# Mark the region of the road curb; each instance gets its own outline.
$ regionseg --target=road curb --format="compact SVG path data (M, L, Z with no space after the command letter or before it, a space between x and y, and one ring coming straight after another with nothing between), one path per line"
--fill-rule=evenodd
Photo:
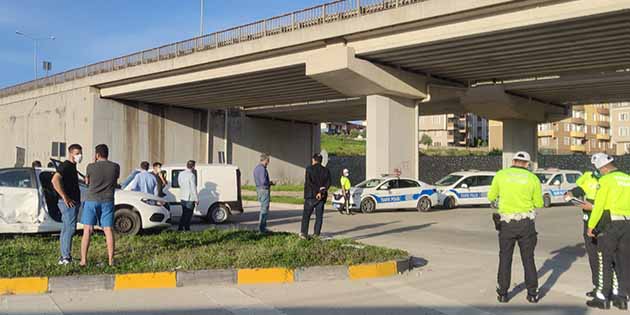
M310 281L355 280L393 276L411 269L411 257L404 259L379 263L344 266L322 266L304 267L295 269L279 268L231 269L143 273L104 275L90 275L59 277L0 278L0 295L44 294L49 292L118 290L168 288L208 285L245 285L302 282Z

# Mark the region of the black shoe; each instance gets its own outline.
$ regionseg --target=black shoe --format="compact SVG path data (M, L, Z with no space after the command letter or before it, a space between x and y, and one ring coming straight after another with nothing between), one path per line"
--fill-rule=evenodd
M628 310L628 302L626 298L618 296L616 296L612 298L612 305L621 310Z
M589 307L603 309L610 309L610 301L606 300L602 300L598 298L595 298L591 300L586 302L586 305Z
M528 294L526 298L529 303L531 303L535 304L539 302L539 298L540 299L538 294Z
M508 303L509 301L508 294L505 294L497 293L497 299L499 303Z
M586 292L585 295L590 298L595 298L596 294L596 289L593 289L593 290Z

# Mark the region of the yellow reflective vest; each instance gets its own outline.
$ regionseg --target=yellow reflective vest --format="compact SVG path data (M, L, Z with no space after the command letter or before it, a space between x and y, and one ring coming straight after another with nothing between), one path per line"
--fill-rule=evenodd
M348 177L344 176L342 176L340 182L342 190L349 191L351 187L351 183Z
M512 167L498 171L492 182L488 197L489 201L492 202L499 199L498 212L504 214L509 214L531 212L534 208L543 208L542 188L541 183L538 177L528 170L520 167Z
M620 171L614 171L602 176L599 180L599 189L597 193L594 206L588 224L589 228L594 229L600 221L605 210L609 210L611 215L626 216L630 216L630 175L624 173Z
M581 177L577 179L576 184L583 190L585 194L585 198L591 200L595 200L596 196L599 186L599 182L597 178L593 176L593 172L587 171Z

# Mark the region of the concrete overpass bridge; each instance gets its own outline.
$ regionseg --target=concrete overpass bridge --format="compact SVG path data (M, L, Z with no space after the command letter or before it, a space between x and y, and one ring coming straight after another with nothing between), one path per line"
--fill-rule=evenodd
M300 177L311 153L319 151L318 121L368 119L368 176L388 172L397 167L410 176L417 173L418 115L452 112L473 112L503 122L504 157L507 162L515 150L537 151L536 123L564 118L574 104L627 100L630 96L630 0L342 0L121 57L0 90L0 118L13 146L27 148L27 160L43 156L54 139L91 144L109 143L128 170L142 159L172 161L193 158L215 162L219 151L226 152L228 159L248 172L260 151L271 152L279 162L277 173L286 178ZM4 165L15 160L14 152L7 152L0 159Z

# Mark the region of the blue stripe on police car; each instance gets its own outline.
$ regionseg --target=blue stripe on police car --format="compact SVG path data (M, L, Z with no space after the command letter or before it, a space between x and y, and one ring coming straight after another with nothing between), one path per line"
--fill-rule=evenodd
M430 196L436 192L432 189L426 189L419 192L421 193L410 195L402 195L388 196L380 197L374 194L370 194L376 201L378 203L384 203L401 202L420 199L423 196Z

